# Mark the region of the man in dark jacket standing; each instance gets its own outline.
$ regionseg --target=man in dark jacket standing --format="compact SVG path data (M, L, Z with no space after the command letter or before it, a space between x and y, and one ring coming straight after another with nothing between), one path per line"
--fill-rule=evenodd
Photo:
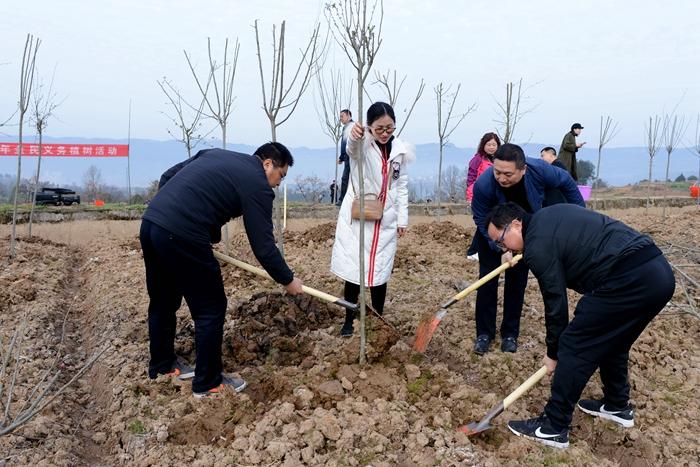
M580 135L584 127L579 123L574 123L571 127L571 131L566 133L563 138L559 153L559 159L563 164L574 180L578 182L576 163L577 163L576 154L579 148L586 144L585 142L579 143L576 142L576 137Z
M541 416L533 419L509 422L509 428L515 433L557 448L568 447L568 432L575 404L585 413L615 422L625 427L633 427L634 411L629 402L628 361L630 348L649 323L664 307L674 294L675 280L670 266L651 238L636 231L621 222L595 212L574 206L558 205L543 209L531 216L512 202L495 208L489 217L489 237L506 251L523 252L525 262L538 280L545 305L546 353L543 360L550 374L554 373L551 386L551 396ZM603 399L579 400L585 385L598 367L603 385ZM583 295L576 306L573 319L569 322L567 287Z
M272 188L279 186L294 158L283 144L269 143L258 148L253 156L220 149L205 150L167 170L161 178L158 191L144 214L140 232L149 298L148 319L150 343L149 378L155 378L160 374L180 375L192 370L176 358L174 351L176 312L185 298L195 325L196 364L192 389L195 397L204 397L218 392L226 385L240 392L246 385L245 381L222 374L221 350L227 301L219 264L213 254L211 244L221 241L221 227L232 218L242 217L253 253L266 271L291 294L301 294L302 283L290 270L275 245L271 218L274 195Z
M344 164L341 180L341 188L340 195L336 203L337 207L341 205L348 188L350 173L350 159L346 152L347 140L346 131L351 127L353 123L351 111L348 109L343 109L340 113L340 122L343 124L339 159L338 160L338 164Z
M480 277L484 276L512 257L510 253L503 253L500 248L488 239L486 217L494 206L509 201L515 202L527 212L535 212L542 208L546 193L551 190L559 190L567 202L583 206L584 202L574 181L567 172L553 167L542 159L526 158L521 148L513 144L503 144L494 155L493 166L487 169L475 182L472 203L473 218L477 229L476 233L479 261ZM507 270L505 276L503 318L500 330L501 340L501 350L505 352L516 352L520 319L528 273L527 267L521 263ZM476 340L473 351L481 356L488 351L491 341L495 338L497 306L498 276L477 289L476 306Z

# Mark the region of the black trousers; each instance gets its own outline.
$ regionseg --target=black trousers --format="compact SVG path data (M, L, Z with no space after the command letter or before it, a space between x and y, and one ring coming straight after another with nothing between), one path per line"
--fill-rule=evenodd
M149 296L148 319L150 346L149 377L154 378L171 370L176 358L174 351L174 342L176 330L176 313L184 296L189 308L195 327L196 369L192 387L194 392L204 392L221 384L222 361L221 352L225 315L227 304L219 263L214 256L210 245L187 242L153 223L143 219L140 232L140 238L146 270L146 279Z
M521 315L528 275L528 267L521 261L515 266L505 271L505 281L503 305L503 317L500 329L500 337L519 337L519 332ZM488 335L490 339L495 339L498 296L498 276L477 289L476 304L476 335ZM479 257L480 278L484 276L501 265L501 253L491 249L486 238L478 231L475 234Z
M371 296L372 306L381 316L383 313L387 288L387 282L378 286L370 287L370 294ZM360 286L351 282L346 281L344 291L344 299L351 303L357 303L359 298ZM346 319L354 319L354 312L346 309Z
M350 172L350 163L346 161L344 165L343 171L341 179L341 188L340 195L338 201L339 204L342 203L347 191L349 182Z
M603 385L604 403L608 409L622 409L627 406L629 398L628 368L629 352L632 345L652 319L658 314L672 297L675 287L675 280L671 269L663 255L631 269L614 274L606 280L602 287L582 297L575 308L574 317L559 338L558 361L552 380L551 397L544 410L555 429L569 428L574 407L587 383L596 369L600 369L600 375Z

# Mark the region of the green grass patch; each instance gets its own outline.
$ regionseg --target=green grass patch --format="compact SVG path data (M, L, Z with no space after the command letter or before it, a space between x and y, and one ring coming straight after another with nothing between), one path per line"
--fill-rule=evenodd
M135 419L129 424L128 428L131 433L135 435L142 435L146 433L146 428L142 421L138 420L139 419Z

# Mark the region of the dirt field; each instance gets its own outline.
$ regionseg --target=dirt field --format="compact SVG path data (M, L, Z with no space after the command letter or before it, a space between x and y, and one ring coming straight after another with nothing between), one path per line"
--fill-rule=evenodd
M493 351L481 358L472 353L474 297L452 307L424 355L413 353L410 346L417 322L456 293L455 283L477 279L477 265L463 257L474 229L469 217L456 215L438 224L429 218L412 218L409 233L401 240L389 289L385 316L398 333L373 321L369 334L368 365L357 365L359 338L343 339L338 336L343 310L307 297L295 299L281 295L279 287L226 264L222 269L229 301L224 340L224 369L242 376L250 383L244 393L198 401L192 397L190 383L147 379L148 339L146 322L147 296L136 222L81 222L35 225L36 239L21 239L16 262L0 267L0 334L4 350L19 322L25 322L21 358L8 364L10 372L19 365L11 414L20 408L46 370L60 372L57 384L65 383L92 354L109 346L94 368L24 427L0 439L0 465L326 465L330 466L457 465L699 465L700 405L696 397L700 381L700 320L683 312L689 300L679 282L673 301L653 322L633 348L630 369L632 402L637 406L636 426L628 430L575 411L569 450L558 451L511 435L504 425L509 419L536 416L548 397L548 377L495 420L495 429L473 439L455 431L458 426L477 420L541 365L545 336L542 300L535 280L529 280L517 354ZM673 209L664 223L656 213L645 215L643 209L608 213L653 236L675 264L696 281L700 281L700 211L694 208ZM320 220L292 220L285 238L288 260L305 284L340 297L343 284L328 271L335 224ZM175 345L179 354L192 362L194 330L186 307L182 306ZM232 223L231 256L256 264L239 223ZM583 396L599 396L602 390L596 374ZM8 226L0 226L0 251L8 252ZM689 299L699 300L700 289L688 288ZM4 416L8 376L0 412Z

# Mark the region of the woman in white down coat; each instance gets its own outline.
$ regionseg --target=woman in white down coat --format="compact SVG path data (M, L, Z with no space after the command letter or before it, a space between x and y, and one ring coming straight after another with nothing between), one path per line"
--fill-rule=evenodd
M364 185L366 194L373 193L383 202L383 215L380 221L365 221L365 285L369 286L374 309L379 313L383 313L387 284L392 270L397 244L397 238L404 234L408 224L408 178L406 166L415 159L413 147L393 136L395 129L395 115L391 105L381 102L376 102L370 106L367 112L367 131L359 121L351 128L347 144L351 170L349 187L340 209L331 261L331 271L345 281L344 299L351 303L357 303L359 294L359 243L360 221L351 217L352 203L360 189L357 167L361 143L364 148ZM348 337L353 334L354 312L348 310L340 335Z

